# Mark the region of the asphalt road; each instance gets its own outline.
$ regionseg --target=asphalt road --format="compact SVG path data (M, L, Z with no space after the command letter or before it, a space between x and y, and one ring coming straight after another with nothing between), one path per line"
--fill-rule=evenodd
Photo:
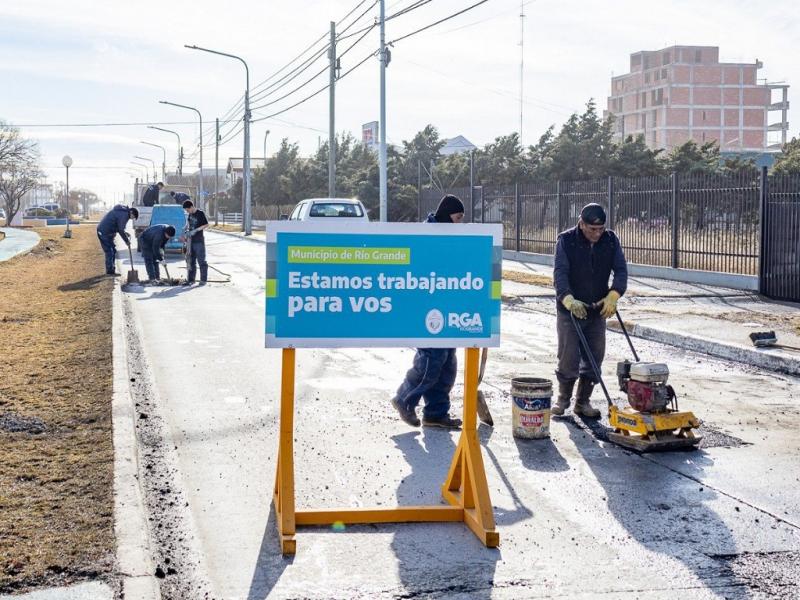
M484 383L496 427L479 429L501 543L499 549L485 549L462 524L413 524L351 527L343 532L320 528L298 530L296 557L284 560L279 553L271 503L275 469L280 352L263 348L264 245L207 232L209 263L231 276L231 282L188 288L131 288L124 296L131 346L132 389L137 402L142 479L148 496L156 563L165 571L164 597L196 596L232 599L293 598L677 598L800 598L800 439L800 380L712 359L659 344L637 341L641 357L668 362L683 407L693 410L705 423L708 444L699 451L641 456L607 443L583 423L569 418L553 421L551 440L518 441L511 436L510 378L517 375L553 376L555 349L554 317L524 305L504 308L502 348L492 351ZM399 420L388 402L413 358L410 349L298 350L295 426L297 506L306 507L436 504L458 434L409 428ZM606 373L628 353L623 337L609 332ZM461 382L453 393L455 414L461 410Z

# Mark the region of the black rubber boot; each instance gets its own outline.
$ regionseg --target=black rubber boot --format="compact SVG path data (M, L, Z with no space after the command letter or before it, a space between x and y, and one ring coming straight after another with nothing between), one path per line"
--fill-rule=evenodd
M590 399L595 383L591 380L585 377L580 377L578 381L578 385L576 393L576 402L573 411L574 414L595 419L600 417L600 411L590 405Z
M567 408L569 408L572 394L575 383L575 380L569 380L567 381L559 381L559 394L556 403L551 408L551 414L557 416L562 416Z

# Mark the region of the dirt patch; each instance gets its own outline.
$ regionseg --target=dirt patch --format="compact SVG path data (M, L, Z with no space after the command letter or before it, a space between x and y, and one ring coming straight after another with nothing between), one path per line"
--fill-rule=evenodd
M509 270L503 270L502 275L503 279L519 283L551 287L553 286L553 276Z
M75 227L72 240L61 239L62 230L36 229L42 240L32 252L0 264L0 344L3 366L0 381L0 502L0 593L22 591L41 586L58 585L90 579L114 580L115 547L113 521L113 454L111 416L112 373L111 362L111 306L112 278L97 276L105 271L103 259L92 227Z

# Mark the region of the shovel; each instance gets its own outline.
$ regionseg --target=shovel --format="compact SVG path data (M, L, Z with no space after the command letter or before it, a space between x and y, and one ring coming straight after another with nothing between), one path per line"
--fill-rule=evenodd
M477 396L477 411L479 419L484 423L490 426L493 426L493 419L486 402L485 397L482 391L478 389ZM482 351L479 370L478 385L482 382L488 357L488 348L483 348Z
M762 332L752 332L749 336L755 347L773 347L800 351L800 347L785 345L777 343L777 337L774 331L766 331Z
M130 269L127 274L127 284L139 283L138 272L134 267L131 248L129 244L128 246L130 261Z

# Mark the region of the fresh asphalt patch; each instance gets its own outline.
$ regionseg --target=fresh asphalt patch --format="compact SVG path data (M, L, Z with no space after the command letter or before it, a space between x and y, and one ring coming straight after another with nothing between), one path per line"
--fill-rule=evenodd
M125 335L128 343L128 367L131 395L135 404L135 427L139 457L139 479L143 489L151 537L155 578L159 580L162 600L204 599L210 597L210 585L203 575L195 540L187 498L179 481L176 450L160 412L157 393L142 346L129 301L123 297Z

